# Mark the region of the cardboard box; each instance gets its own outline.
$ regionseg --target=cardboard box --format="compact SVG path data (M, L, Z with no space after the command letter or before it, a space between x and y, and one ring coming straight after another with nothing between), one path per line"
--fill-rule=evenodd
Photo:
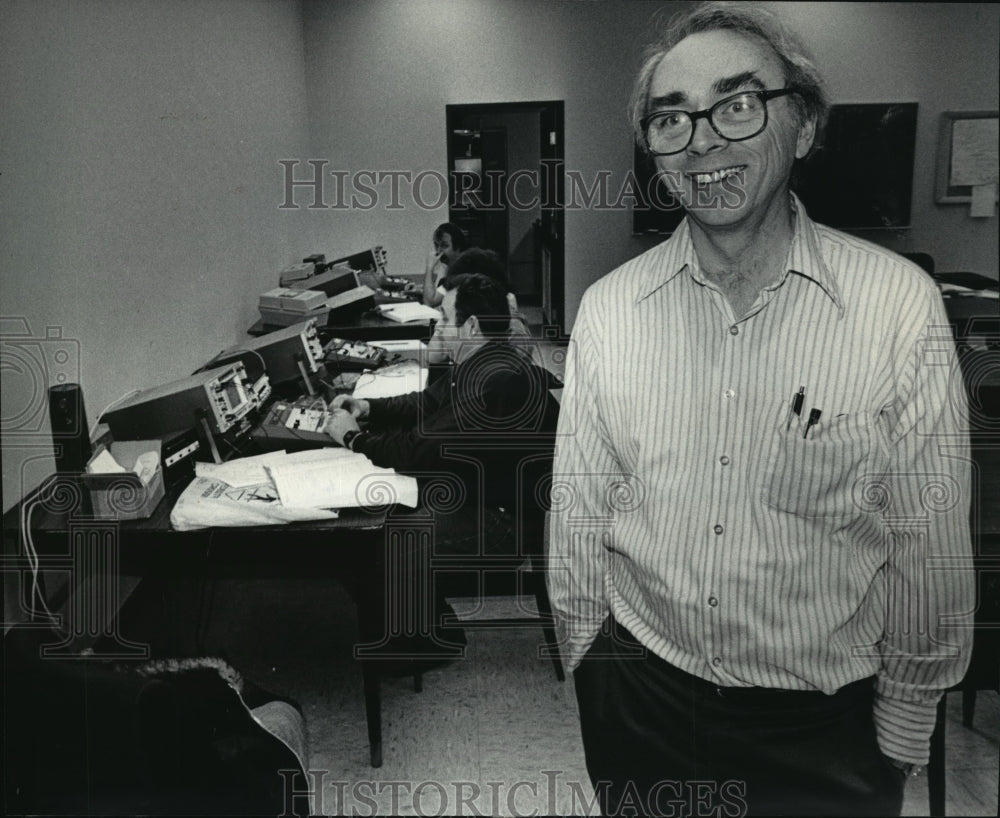
M84 486L89 490L95 517L99 519L126 520L146 519L151 515L165 495L162 462L158 465L154 475L147 485L143 484L133 469L138 458L146 452L155 451L160 456L161 440L133 440L129 441L112 441L109 448L111 456L128 471L124 473L83 473L82 478ZM97 457L105 447L101 447L90 461Z

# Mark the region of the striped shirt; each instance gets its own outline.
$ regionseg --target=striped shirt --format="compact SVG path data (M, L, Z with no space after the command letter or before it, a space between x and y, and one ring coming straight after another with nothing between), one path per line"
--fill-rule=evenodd
M568 354L553 482L549 562L550 596L564 632L568 668L577 666L609 612L652 652L685 671L719 685L833 691L855 680L876 675L875 721L882 752L901 760L925 764L940 692L961 680L969 659L973 600L969 522L970 480L965 393L943 304L932 281L910 262L875 245L811 222L793 195L794 233L784 274L762 291L747 315L736 317L722 291L701 273L686 219L671 238L591 285L582 300ZM793 396L804 386L801 414L792 412Z

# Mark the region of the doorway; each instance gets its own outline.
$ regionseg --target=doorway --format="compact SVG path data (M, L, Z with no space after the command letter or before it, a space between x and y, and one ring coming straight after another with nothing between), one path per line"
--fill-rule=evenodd
M543 323L562 327L564 320L564 102L542 101L446 105L447 158L449 171L449 220L464 229L471 245L495 251L506 264L510 285L520 304L540 307Z

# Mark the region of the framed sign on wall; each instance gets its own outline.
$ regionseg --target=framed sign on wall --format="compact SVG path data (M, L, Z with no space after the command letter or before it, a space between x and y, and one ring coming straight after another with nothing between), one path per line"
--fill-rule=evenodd
M998 110L986 111L943 112L939 137L935 194L935 199L938 204L973 203L978 199L991 207L997 199L998 165Z

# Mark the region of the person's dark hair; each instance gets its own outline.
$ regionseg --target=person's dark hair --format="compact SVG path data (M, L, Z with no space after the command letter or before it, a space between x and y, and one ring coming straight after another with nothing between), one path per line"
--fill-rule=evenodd
M811 58L797 38L774 13L757 5L743 2L709 2L671 19L661 37L646 49L644 61L634 85L629 106L630 119L639 145L646 149L641 121L647 115L648 100L652 78L663 56L682 40L692 34L717 30L727 30L761 39L771 48L783 66L786 86L797 90L790 98L801 123L814 118L816 125L816 133L811 151L819 146L830 106L822 78Z
M447 290L454 289L454 284L448 280L460 276L474 274L485 275L499 283L504 289L505 293L509 291L509 286L504 265L497 254L493 251L479 248L469 248L461 253L449 266L447 275L442 280L440 285Z
M465 250L467 246L467 241L465 233L458 225L448 222L440 225L435 229L432 238L435 243L440 241L445 234L450 235L452 247L457 251Z
M455 292L455 309L457 326L461 326L473 315L477 317L480 329L484 335L497 337L504 336L510 329L510 315L506 288L497 281L481 273L470 273L453 277L452 285Z

